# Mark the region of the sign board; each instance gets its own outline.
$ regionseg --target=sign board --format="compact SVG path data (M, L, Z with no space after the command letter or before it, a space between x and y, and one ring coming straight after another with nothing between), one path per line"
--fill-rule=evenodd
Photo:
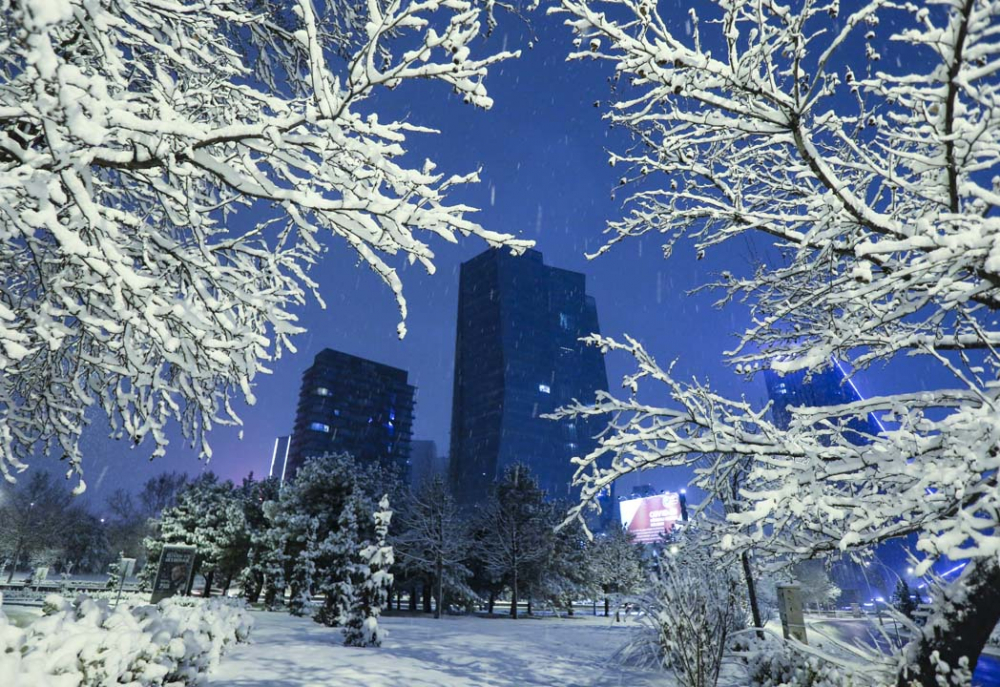
M49 570L49 566L39 566L41 567L36 567L31 577L32 584L39 584L43 582L47 579Z
M197 550L195 546L173 545L164 545L161 554L152 590L151 603L157 603L162 599L177 595L186 595L188 591L194 570L194 566Z
M618 502L622 526L635 537L635 541L641 543L655 543L660 541L662 535L669 533L682 518L683 513L680 495L672 492L667 492L657 495Z
M801 598L801 587L796 584L782 584L777 586L779 610L784 639L794 639L807 645L806 629Z
M119 572L122 582L127 578L133 576L136 562L136 559L132 558L121 558L119 562Z

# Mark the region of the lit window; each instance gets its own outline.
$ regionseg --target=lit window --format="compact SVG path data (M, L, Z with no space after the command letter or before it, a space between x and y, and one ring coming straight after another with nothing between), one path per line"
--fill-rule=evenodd
M312 430L326 433L330 433L330 426L326 424L318 422L312 422L309 427Z
M389 417L390 421L394 421L396 419L396 415L394 409L390 409L389 413Z
M543 384L539 384L538 388L541 393L549 394L551 393L551 389L549 385Z
M568 315L564 313L559 313L559 319L560 327L565 330L570 330L570 319Z
M334 416L335 416L339 417L341 413L339 409L334 409Z
M330 390L325 387L316 387L314 394L320 396L330 396Z

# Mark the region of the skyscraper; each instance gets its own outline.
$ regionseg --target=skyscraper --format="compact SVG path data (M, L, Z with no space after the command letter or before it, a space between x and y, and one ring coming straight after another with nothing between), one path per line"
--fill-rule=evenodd
M814 372L807 382L805 370L780 375L769 368L764 371L764 378L768 396L772 402L772 418L776 425L783 430L788 428L792 416L791 407L817 407L841 405L854 402L862 399L855 385L846 375L840 365L836 363L829 368L820 372ZM846 435L852 443L861 444L866 443L865 435L877 435L881 429L879 421L874 415L868 415L864 419L852 418L847 424L853 432Z
M359 464L377 462L385 466L394 465L404 471L409 457L415 388L408 383L406 371L326 348L316 356L313 365L304 372L294 428L288 453L288 473L285 477L290 479L307 458L328 453L349 452Z
M502 250L489 250L461 265L457 327L449 478L457 500L465 505L484 501L492 483L508 464L527 463L551 498L570 497L570 482L575 469L569 458L589 453L596 445L597 423L578 420L552 421L540 416L574 400L593 402L596 391L608 389L604 360L599 350L584 345L578 338L599 331L595 300L585 293L585 275L544 265L541 253L532 250L517 258Z
M410 485L415 488L433 478L445 478L447 471L447 456L438 456L436 442L429 440L412 440L409 464L409 475Z

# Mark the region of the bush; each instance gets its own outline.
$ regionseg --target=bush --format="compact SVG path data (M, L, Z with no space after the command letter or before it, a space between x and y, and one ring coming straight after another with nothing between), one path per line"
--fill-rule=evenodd
M96 600L82 595L72 602L54 594L47 597L43 616L24 629L15 628L0 611L0 675L13 676L11 687L102 687L113 685L152 687L195 684L201 675L215 668L221 656L232 644L248 641L253 621L244 605L217 599L190 605L168 599L155 606L146 605L130 608L124 605L112 610L106 600Z
M737 578L725 567L665 556L660 559L660 572L647 592L640 597L638 604L642 613L641 622L646 628L624 652L630 658L649 656L674 673L680 687L715 687L733 633L747 627L746 614Z
M866 687L870 683L853 675L842 667L799 650L783 640L772 635L763 640L755 639L741 647L740 656L744 659L748 687Z

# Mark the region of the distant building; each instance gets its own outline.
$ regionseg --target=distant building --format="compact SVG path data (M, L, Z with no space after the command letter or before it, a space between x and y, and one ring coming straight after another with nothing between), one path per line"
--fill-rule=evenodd
M409 474L411 486L418 487L424 482L434 477L447 478L447 456L438 456L436 442L430 440L412 440L409 464Z
M793 407L816 407L840 405L863 400L856 387L837 363L830 368L821 372L814 372L810 379L806 382L806 371L798 371L782 375L770 369L764 370L764 378L769 398L772 402L772 420L781 429L788 429L791 420ZM881 425L875 415L869 415L862 419L852 418L847 425L856 433L848 435L850 441L859 445L865 443L865 436L877 435L881 430Z
M328 453L348 452L360 463L378 463L405 471L410 454L415 388L408 383L406 371L326 348L316 356L313 364L303 375L295 424L288 455L288 478L292 477L307 458Z
M285 479L288 464L289 450L291 440L291 436L282 436L276 438L272 454L268 476L271 478L278 478L282 484Z
M572 495L570 484L575 468L569 458L587 454L597 445L593 437L601 428L597 423L576 420L551 421L540 416L574 400L593 402L596 391L608 389L604 360L599 350L579 342L580 337L600 331L595 300L586 294L584 274L546 266L539 251L529 251L518 258L503 250L489 250L462 264L460 275L449 474L451 486L459 503L472 504L484 501L491 486L506 466L521 461L529 466L551 498L566 498Z

